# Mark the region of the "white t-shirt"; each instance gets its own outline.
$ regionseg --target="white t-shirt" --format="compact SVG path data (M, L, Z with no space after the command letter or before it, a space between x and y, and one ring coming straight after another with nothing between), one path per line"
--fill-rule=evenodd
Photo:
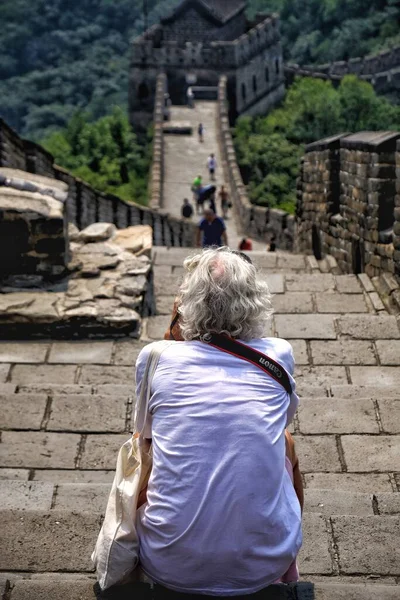
M215 157L211 157L211 155L208 159L208 169L212 169L215 170L217 166L217 162Z
M180 592L213 595L236 595L253 593L275 582L285 573L297 554L302 542L300 506L289 475L285 468L285 428L292 419L298 404L297 394L289 396L282 386L256 366L198 341L188 342L175 342L163 352L152 383L148 425L153 442L153 468L148 489L148 502L138 510L138 531L140 543L140 560L144 570L155 582ZM247 343L278 361L292 374L294 367L292 348L287 341L275 337L251 341ZM150 345L141 350L137 363L137 387L139 391Z

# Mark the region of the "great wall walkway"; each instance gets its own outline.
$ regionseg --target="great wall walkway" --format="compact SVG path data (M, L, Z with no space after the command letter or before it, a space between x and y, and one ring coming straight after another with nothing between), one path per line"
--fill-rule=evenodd
M400 571L399 533L400 529L400 333L398 321L379 304L368 277L321 273L312 257L257 252L252 254L274 294L275 315L271 323L271 334L290 339L297 360L296 378L302 402L293 426L305 482L304 546L299 557L302 580L316 584L312 596L297 590L297 600L394 600L399 597ZM0 448L0 517L1 521L0 596L9 600L59 599L88 600L92 597L93 574L90 556L99 528L113 474L117 450L130 431L134 402L134 364L139 351L146 342L161 338L169 320L172 303L182 272L182 262L190 249L153 248L157 315L145 321L141 339L72 341L0 342L0 409L2 434Z

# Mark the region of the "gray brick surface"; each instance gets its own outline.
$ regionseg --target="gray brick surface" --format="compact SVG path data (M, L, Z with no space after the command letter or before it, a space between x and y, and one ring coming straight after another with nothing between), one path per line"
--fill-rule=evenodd
M49 421L47 425L47 430L62 431L103 432L110 432L121 433L125 431L126 427L125 423L126 419L128 399L126 396L120 397L91 395L91 396L78 395L74 396L57 396L52 399L51 414Z
M400 460L400 436L379 436L371 435L367 437L358 435L349 435L341 438L346 463L349 472L367 472L371 471L378 472L388 472L395 471L399 468Z
M399 592L398 586L394 585L383 585L379 583L361 584L349 584L333 581L330 583L315 582L314 590L315 600L398 600Z
M157 296L161 295L166 294L174 296L178 293L179 286L183 278L179 275L170 275L168 276L166 275L161 279L156 278L154 282L154 291Z
M335 286L335 280L333 275L329 274L288 274L286 277L286 289L290 292L294 291L313 292L330 292L334 290Z
M294 438L296 445L297 453L299 457L302 473L316 472L340 472L341 468L335 438L334 436L305 436L296 434Z
M365 474L343 473L306 473L304 476L307 489L320 489L339 490L351 492L363 492L367 493L384 492L393 493L391 482L388 474L381 474L371 473Z
M330 539L327 530L327 526L325 520L321 515L309 513L303 515L303 546L299 555L299 568L303 578L307 574L332 574L332 563L329 550Z
M10 365L8 364L0 364L0 383L5 383L7 380L10 369Z
M376 398L382 396L382 386L372 385L356 385L331 385L330 390L332 396L350 399L363 397L364 399L369 397ZM398 386L385 386L385 397L397 397L399 394L399 390Z
M113 346L113 342L106 342L97 340L95 344L91 341L57 342L53 343L50 352L48 362L60 364L64 363L69 364L82 364L86 363L93 364L109 364L111 360Z
M386 339L400 339L400 333L397 321L395 316L383 315L365 315L361 316L355 315L346 315L338 318L338 325L340 332L344 335L358 339L369 339L373 340Z
M148 337L154 340L162 340L166 331L169 327L171 320L170 315L160 315L162 316L150 317L148 321L147 332Z
M18 342L12 342L0 341L0 363L37 363L44 362L49 346L49 344L45 342L26 342L22 341Z
M336 543L338 548L340 569L343 574L357 574L361 573L383 575L400 575L400 548L398 541L400 526L400 517L394 516L367 516L363 517L345 516L336 516L331 519Z
M91 470L64 470L54 469L48 470L44 469L42 470L38 469L34 471L33 480L38 481L47 481L52 482L55 484L67 483L76 484L95 484L102 483L111 484L113 480L115 472L114 470L105 471L97 470L99 471Z
M380 340L376 340L376 346L379 358L382 365L400 365L400 340L392 340L388 341Z
M60 580L41 581L25 579L17 581L12 592L11 600L41 600L48 599L55 600L64 598L70 600L93 600L94 596L93 590L94 580L80 580L77 578L76 580L58 581Z
M268 283L269 291L273 294L283 294L285 290L285 276L281 274L273 274L265 273L261 272L261 277Z
M103 435L89 435L87 439L83 456L80 465L82 469L107 470L115 469L119 449L129 438L129 434L119 435Z
M55 395L53 394L59 395L63 394L67 395L72 394L91 394L93 391L93 385L62 384L48 383L42 382L44 383L32 384L21 384L18 388L20 393L25 393Z
M86 385L90 384L95 386L107 384L131 384L133 392L134 386L134 371L133 367L127 366L108 366L84 365L82 367L79 383Z
M295 379L299 386L320 386L321 390L320 396L323 396L322 389L328 387L333 380L339 383L347 383L347 376L345 367L337 366L328 367L326 366L320 366L314 367L300 366L295 369Z
M378 508L379 514L384 515L384 514L393 515L400 515L400 493L378 493L376 499L378 504Z
M86 484L78 484L67 483L57 485L54 508L57 510L65 510L81 512L88 511L92 513L101 512L103 515L107 504L108 497L111 489L111 484L100 483Z
M12 480L27 481L29 477L30 471L27 469L0 468L0 480Z
M379 410L383 431L386 433L400 433L400 390L398 398L379 398L378 401Z
M277 255L277 267L282 269L286 271L293 270L299 270L304 271L306 267L306 257L303 255L294 255L287 254L285 255Z
M28 468L64 468L73 469L75 465L75 459L77 455L80 436L75 434L63 434L36 432L18 432L4 431L2 435L1 452L1 462L2 466L15 468L23 467Z
M14 509L23 510L41 510L46 511L51 509L53 494L54 487L52 483L29 481L0 481L0 505L2 510Z
M310 344L313 363L317 365L376 365L377 363L372 343L367 341L353 340L346 340L342 339L333 341L311 341Z
M334 325L334 315L319 315L309 314L300 316L287 314L288 315L277 315L274 317L278 336L289 339L297 338L304 339L336 339L337 336Z
M166 315L171 316L175 298L173 295L159 295L156 300L156 311L158 315Z
M0 396L0 429L40 429L41 423L44 417L47 401L47 396L43 395L35 395L15 394L10 400L10 396Z
M77 367L74 365L15 365L12 371L11 381L20 385L45 384L53 383L64 384L74 384Z
M288 292L284 294L278 294L272 299L272 304L276 314L287 313L313 313L313 305L311 293L305 292L294 292L290 293Z
M368 311L364 296L361 294L345 294L333 293L329 294L325 293L316 293L315 296L316 304L318 312L323 313L362 313Z
M372 494L343 491L336 489L334 493L328 489L305 489L305 501L304 508L305 512L319 513L327 516L336 515L356 515L360 516L367 515L373 515L372 498Z
M336 283L336 290L341 293L348 294L358 294L362 292L362 287L359 280L356 275L340 275L335 277Z
M350 369L350 375L352 383L356 385L372 385L391 386L400 384L400 369L397 367L362 367L364 366L356 367L351 366Z
M291 343L293 350L296 365L308 365L309 361L306 342L303 340L291 340L290 344Z
M351 402L345 399L335 399L334 398L305 398L301 401L298 412L300 432L304 434L319 434L328 433L332 434L353 433L379 433L379 428L375 413L374 402L370 399L356 399Z

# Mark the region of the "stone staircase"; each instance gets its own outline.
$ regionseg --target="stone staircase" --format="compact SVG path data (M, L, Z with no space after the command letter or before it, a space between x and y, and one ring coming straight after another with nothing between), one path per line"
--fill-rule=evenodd
M296 379L302 402L293 425L305 486L304 543L300 558L301 579L311 585L297 586L296 599L337 600L399 599L400 569L399 537L400 531L400 333L398 320L379 303L367 276L336 275L334 262L318 263L311 257L281 253L252 252L252 259L258 264L274 295L275 314L271 323L271 334L291 340L297 364ZM153 254L157 315L145 320L141 340L36 341L0 342L0 414L2 433L0 448L0 516L1 520L0 593L5 600L51 599L86 600L92 597L93 573L90 559L110 487L118 448L130 433L135 400L134 363L143 344L161 338L168 325L175 292L183 272L182 262L189 250L155 248Z

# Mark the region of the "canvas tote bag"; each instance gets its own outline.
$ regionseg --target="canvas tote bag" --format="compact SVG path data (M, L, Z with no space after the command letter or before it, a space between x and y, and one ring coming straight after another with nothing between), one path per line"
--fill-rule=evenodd
M115 475L105 514L105 518L92 555L92 560L95 564L99 586L104 590L120 582L137 566L138 558L139 542L136 529L136 519L138 498L140 491L146 487L152 466L152 458L151 447L149 452L145 452L143 448L143 433L146 421L151 390L151 384L161 353L174 342L160 341L155 344L151 351L147 362L137 403L135 417L135 429L133 435L121 448L118 455Z

